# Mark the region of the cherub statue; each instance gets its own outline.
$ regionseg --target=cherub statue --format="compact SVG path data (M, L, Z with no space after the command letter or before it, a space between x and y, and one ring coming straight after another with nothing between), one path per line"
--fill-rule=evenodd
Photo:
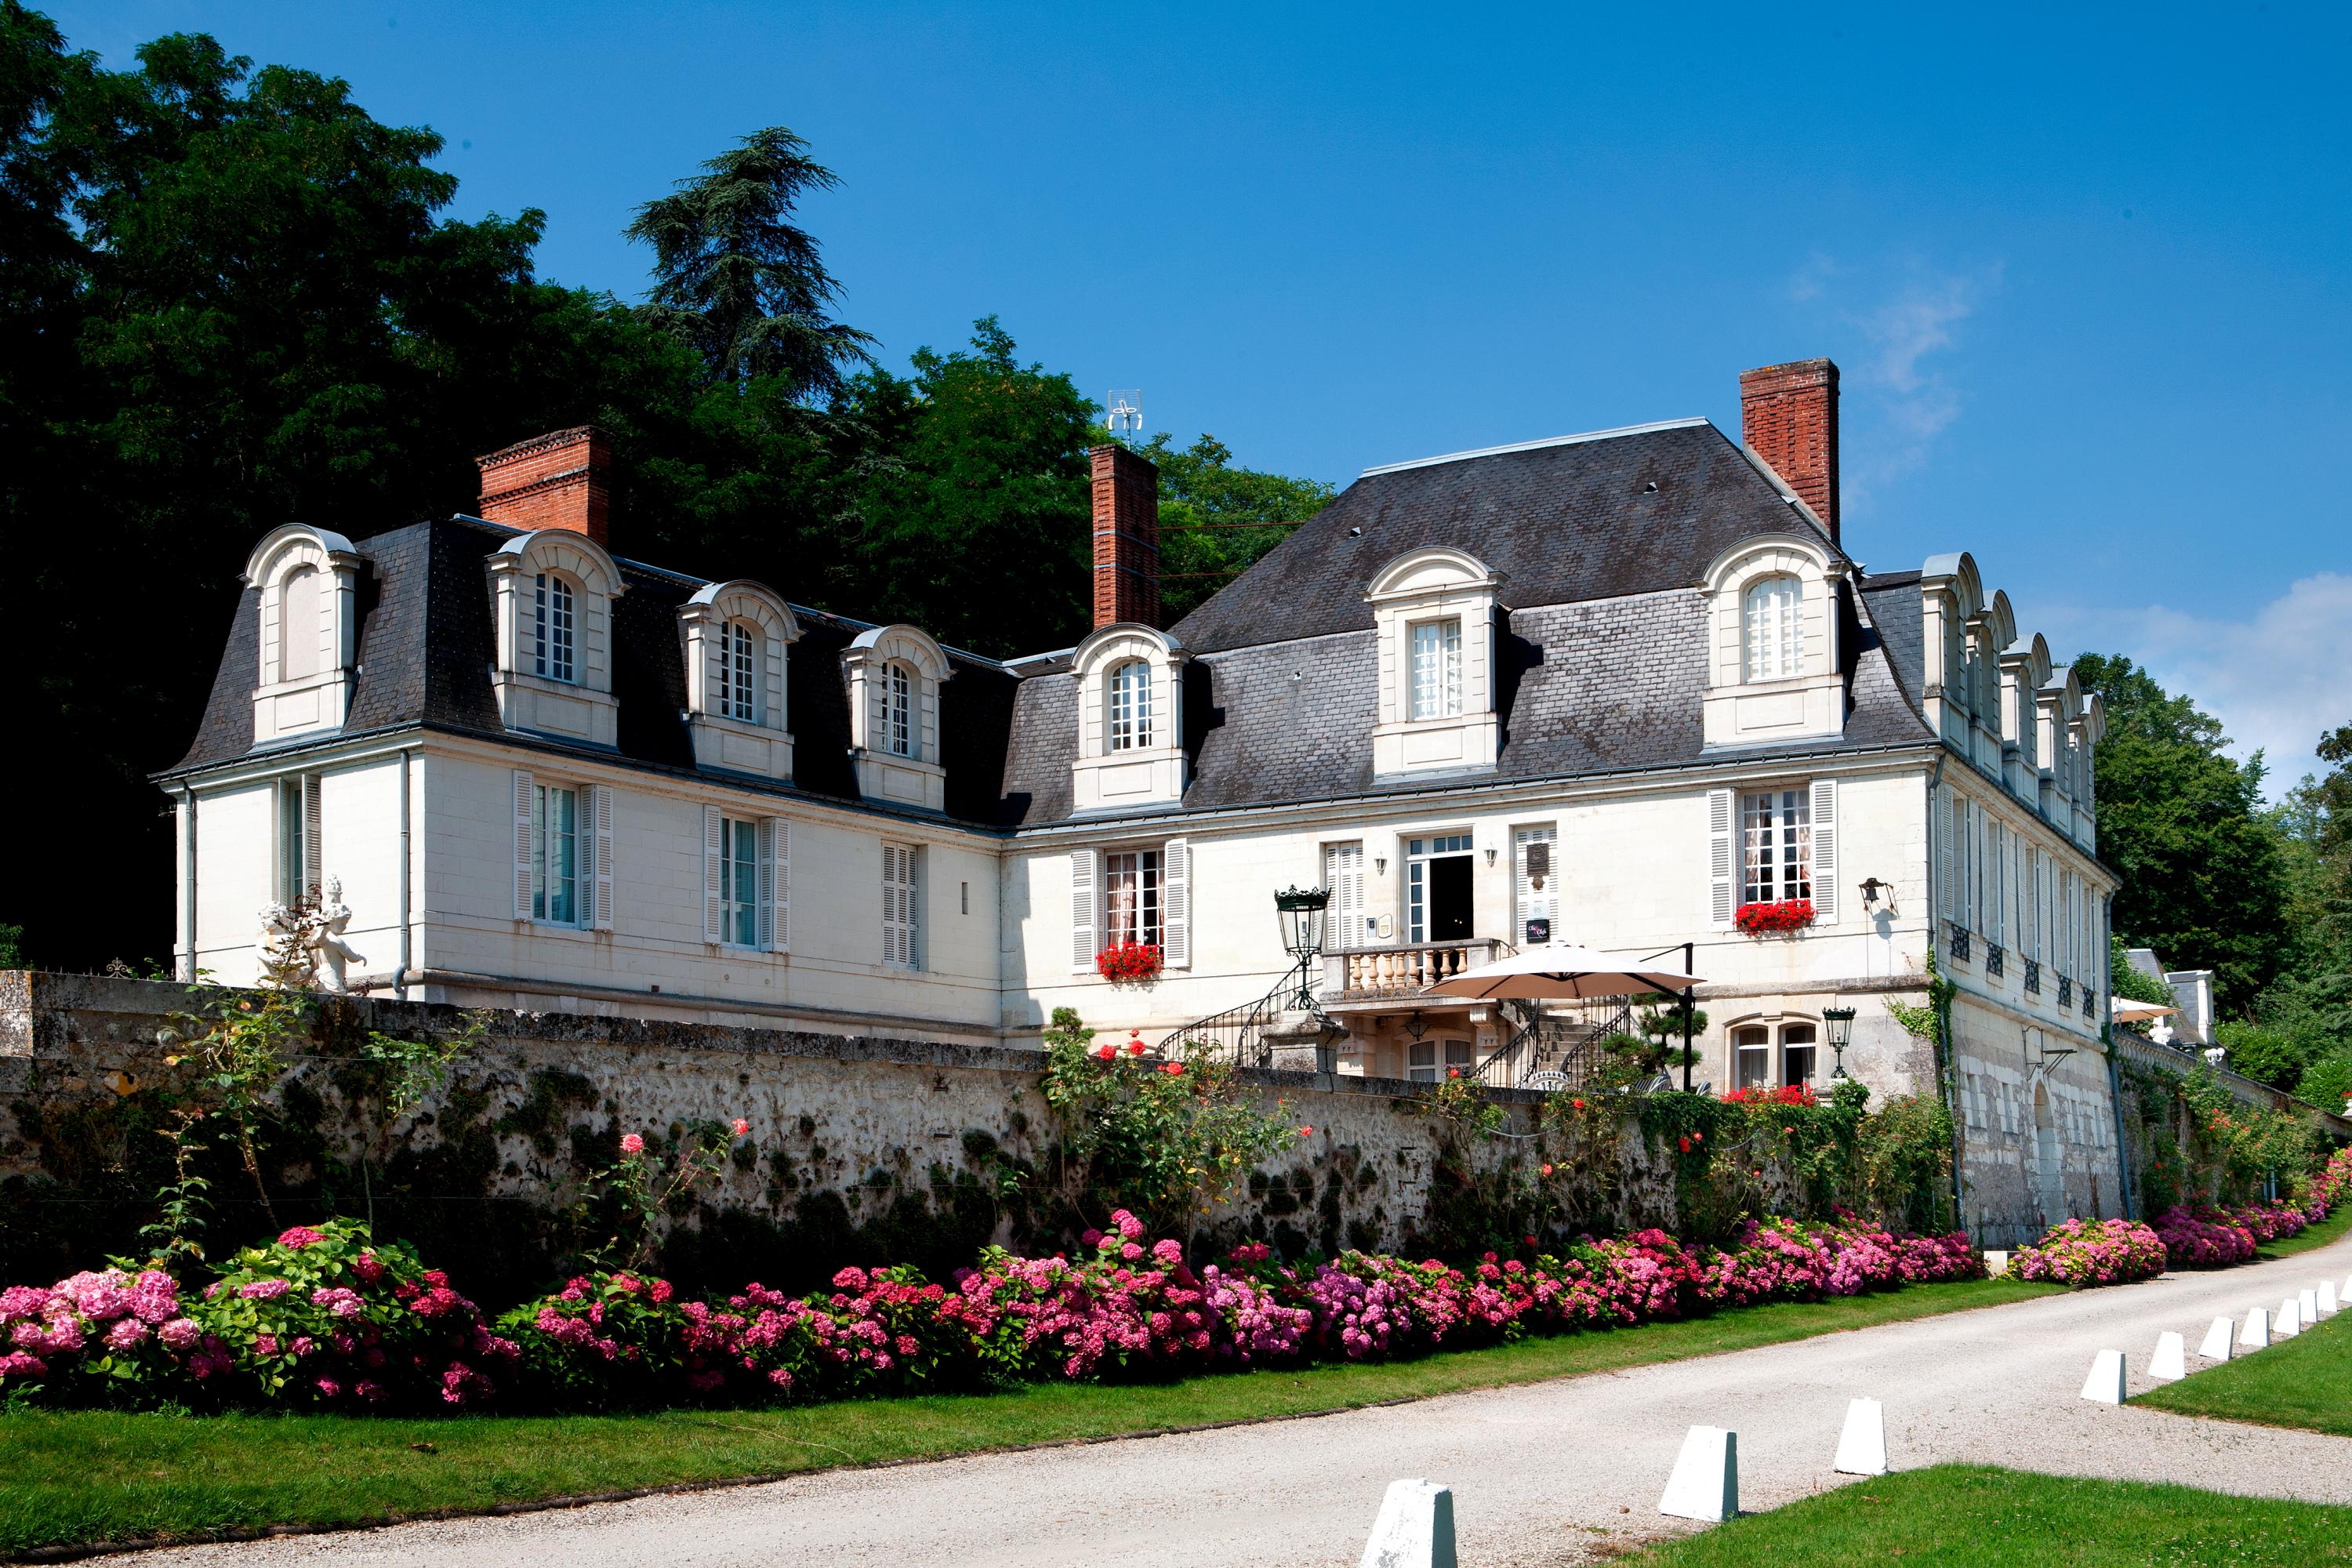
M343 936L353 913L342 901L342 889L339 878L331 878L326 884L324 907L319 911L310 938L310 948L315 960L315 978L320 988L333 994L347 992L347 965L365 963L364 957L351 946Z
M261 910L262 928L256 942L263 984L277 989L307 989L312 970L311 931L316 917L301 903L292 906L272 902Z

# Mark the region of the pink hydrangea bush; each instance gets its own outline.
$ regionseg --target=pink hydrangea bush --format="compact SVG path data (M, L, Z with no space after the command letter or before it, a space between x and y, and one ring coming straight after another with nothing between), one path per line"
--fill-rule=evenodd
M2120 1284L2160 1275L2167 1266L2166 1247L2155 1230L2141 1223L2121 1219L2097 1221L2069 1219L2053 1227L2038 1242L2011 1254L2009 1275L2021 1279L2051 1281L2079 1289Z
M2338 1205L2352 1198L2352 1146L2337 1151L2326 1162L2315 1179L2312 1191L2313 1200L2321 1212L2320 1218Z
M444 1271L426 1268L405 1243L376 1243L359 1221L331 1220L289 1228L269 1245L245 1248L233 1257L192 1312L205 1334L187 1371L215 1397L372 1410L470 1406L490 1396L519 1355L515 1342L492 1331L476 1304L453 1289Z
M2168 1268L2176 1269L2219 1268L2252 1260L2260 1243L2252 1230L2231 1215L2210 1211L2195 1211L2177 1206L2158 1216L2152 1226L2166 1250Z
M184 1310L176 1281L165 1271L113 1268L76 1274L48 1288L16 1287L0 1292L0 1390L53 1384L59 1396L79 1403L111 1403L144 1395L179 1372L184 1358L200 1346L204 1331Z

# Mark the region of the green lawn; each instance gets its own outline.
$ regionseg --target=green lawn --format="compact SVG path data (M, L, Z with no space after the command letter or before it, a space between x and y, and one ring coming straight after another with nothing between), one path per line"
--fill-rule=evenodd
M1881 1295L1751 1308L1685 1322L1545 1339L1382 1366L1332 1366L1202 1378L1151 1388L1050 1384L987 1396L939 1396L756 1411L683 1412L618 1417L457 1417L404 1421L312 1415L201 1417L80 1412L0 1415L0 1550L251 1531L274 1524L346 1524L569 1496L736 1479L1348 1408L1752 1348L1830 1332L2029 1300L2060 1288L1995 1280L1912 1287Z
M2137 1397L2133 1403L2183 1414L2280 1426L2300 1427L2352 1437L2352 1313L2341 1313L2260 1352L2242 1352L2235 1358Z
M1982 1467L1941 1466L1849 1484L1765 1513L1751 1515L1627 1558L1626 1568L1790 1568L1902 1562L1958 1568L2140 1568L2151 1564L2278 1564L2283 1568L2352 1563L2352 1509L2242 1498L2181 1487L2055 1478Z

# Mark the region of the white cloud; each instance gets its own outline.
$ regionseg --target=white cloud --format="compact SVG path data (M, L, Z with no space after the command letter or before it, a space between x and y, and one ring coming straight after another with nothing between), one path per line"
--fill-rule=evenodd
M2001 281L2000 263L1963 271L1937 269L1915 261L1905 265L1896 279L1873 279L1825 255L1814 252L1791 276L1787 288L1792 301L1824 304L1843 331L1860 335L1868 350L1849 367L1848 380L1871 395L1849 410L1843 503L1850 510L1881 486L1926 464L1934 440L1959 416L1965 401L1935 358L1958 347L1961 328Z
M2126 653L2168 689L2184 693L2221 721L2237 756L2265 752L2267 792L2275 799L2318 766L2314 749L2322 733L2352 720L2352 574L2322 573L2297 580L2243 622L2220 620L2161 604L2137 609L2076 609L2058 615L2051 637L2053 656L2063 658L2077 651Z

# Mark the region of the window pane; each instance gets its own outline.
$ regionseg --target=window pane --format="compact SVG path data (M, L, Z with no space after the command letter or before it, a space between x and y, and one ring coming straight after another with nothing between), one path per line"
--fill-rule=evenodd
M1410 715L1416 720L1455 716L1461 712L1461 622L1457 619L1417 624L1410 627L1411 696Z
M1743 607L1747 679L1759 680L1790 678L1802 673L1801 639L1801 584L1792 576L1778 575L1761 579L1748 588Z
M1741 903L1810 898L1810 792L1804 788L1753 793L1741 798L1741 826L1743 870Z

